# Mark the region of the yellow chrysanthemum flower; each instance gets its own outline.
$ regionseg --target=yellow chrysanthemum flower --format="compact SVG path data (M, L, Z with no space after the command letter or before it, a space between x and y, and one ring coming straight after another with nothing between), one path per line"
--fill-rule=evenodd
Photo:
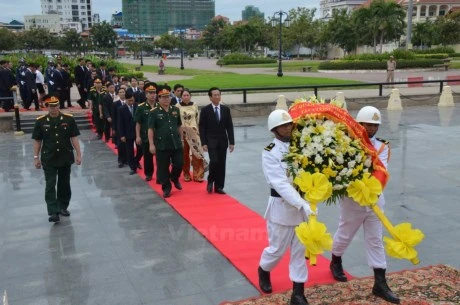
M332 177L336 177L337 176L337 172L335 171L330 167L325 167L327 168L323 169L322 173L327 176L328 179Z
M351 182L347 189L348 196L350 197L360 205L363 206L371 206L375 204L378 200L379 196L382 192L382 186L379 180L372 176L368 173L366 173L361 180L355 180Z
M355 177L363 170L363 165L362 163L358 165L352 170L352 176Z

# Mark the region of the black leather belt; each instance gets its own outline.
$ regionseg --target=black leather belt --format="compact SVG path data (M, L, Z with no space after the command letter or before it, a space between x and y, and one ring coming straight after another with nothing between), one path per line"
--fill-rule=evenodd
M270 196L275 197L281 197L277 192L275 189L270 189Z

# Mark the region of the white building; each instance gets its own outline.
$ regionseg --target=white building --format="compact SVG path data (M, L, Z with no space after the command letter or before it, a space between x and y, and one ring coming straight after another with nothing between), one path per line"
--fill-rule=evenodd
M42 14L48 14L52 13L60 15L60 22L64 24L71 22L80 22L82 26L82 31L88 30L93 25L92 18L92 0L41 0Z
M68 30L72 30L72 29L76 31L77 33L81 33L82 31L82 26L80 22L70 22L64 23L66 22L62 23L61 22L61 27L62 31Z
M334 10L339 10L346 9L348 13L349 12L358 7L364 3L368 1L366 0L321 0L320 3L320 18L327 20L331 18Z
M49 32L55 34L59 34L61 30L60 20L60 16L57 14L46 14L42 15L30 15L24 16L24 20L25 30L29 30L37 28L44 28L49 30Z
M435 21L438 17L447 15L449 11L455 8L460 8L460 0L413 0L412 21L413 23L424 22L427 20ZM398 0L398 2L406 11L408 8L409 0ZM407 23L407 16L406 21Z

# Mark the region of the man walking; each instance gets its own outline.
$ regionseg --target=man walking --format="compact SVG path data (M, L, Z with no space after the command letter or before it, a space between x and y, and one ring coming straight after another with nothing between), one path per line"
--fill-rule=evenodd
M389 83L393 83L394 81L394 72L396 68L396 61L395 61L393 56L390 56L390 58L387 62L387 77L386 82ZM391 85L392 87L394 86L392 85Z
M209 153L210 162L207 189L207 193L212 193L213 187L215 192L219 194L225 194L224 188L226 167L226 163L227 147L233 153L235 142L233 124L230 110L227 106L220 104L221 98L221 91L218 87L213 87L208 90L208 95L212 103L203 107L200 113L199 127L201 143L204 151Z
M80 97L80 99L76 102L81 106L82 110L86 108L87 93L85 90L85 78L86 74L88 71L87 67L85 65L85 60L82 58L78 58L79 63L74 69L75 84L76 84Z
M178 190L182 189L179 179L183 166L183 149L180 110L176 107L170 105L171 99L169 86L161 86L158 88L159 106L151 110L148 123L148 134L149 148L151 153L156 155L157 171L157 175L162 185L163 197L167 198L171 196L171 181Z
M48 108L48 114L40 117L36 120L32 136L34 140L34 164L37 169L43 168L45 175L46 186L45 189L45 197L49 218L49 222L60 222L60 215L69 217L70 215L68 208L71 197L70 175L71 171L71 166L74 162L79 166L81 163L81 153L78 139L79 131L75 121L72 115L59 112L59 99L54 96L49 95L45 95L43 100ZM74 157L74 149L76 153Z

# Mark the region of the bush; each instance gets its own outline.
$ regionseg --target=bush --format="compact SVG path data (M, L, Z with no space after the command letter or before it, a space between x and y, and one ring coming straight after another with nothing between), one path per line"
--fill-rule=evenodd
M121 76L128 78L128 80L134 77L139 80L143 80L144 78L144 73L142 72L136 72L131 71L127 72L119 73L116 75Z
M420 54L433 54L446 53L448 54L455 53L455 52L454 48L450 47L438 47L436 48L420 50L411 50L415 53Z
M426 54L417 54L414 56L418 59L424 58L427 59L444 59L449 57L449 54L445 53L433 54L428 53Z
M415 55L411 52L409 51L396 49L391 53L386 52L381 54L379 53L375 54L373 53L369 53L354 55L348 55L343 58L345 60L362 60L373 61L371 60L380 61L387 61L392 54L397 60L404 59L415 59Z
M276 59L266 58L260 58L262 57L257 58L251 57L245 54L237 53L233 53L225 56L217 61L217 64L220 65L242 64L251 64L272 63L276 63Z
M339 60L332 60L334 61L323 62L318 65L318 70L386 70L386 61L361 61ZM418 68L430 68L437 64L442 64L444 60L434 59L418 59L414 60L397 60L397 69Z
M449 53L448 56L451 57L460 57L460 53Z

